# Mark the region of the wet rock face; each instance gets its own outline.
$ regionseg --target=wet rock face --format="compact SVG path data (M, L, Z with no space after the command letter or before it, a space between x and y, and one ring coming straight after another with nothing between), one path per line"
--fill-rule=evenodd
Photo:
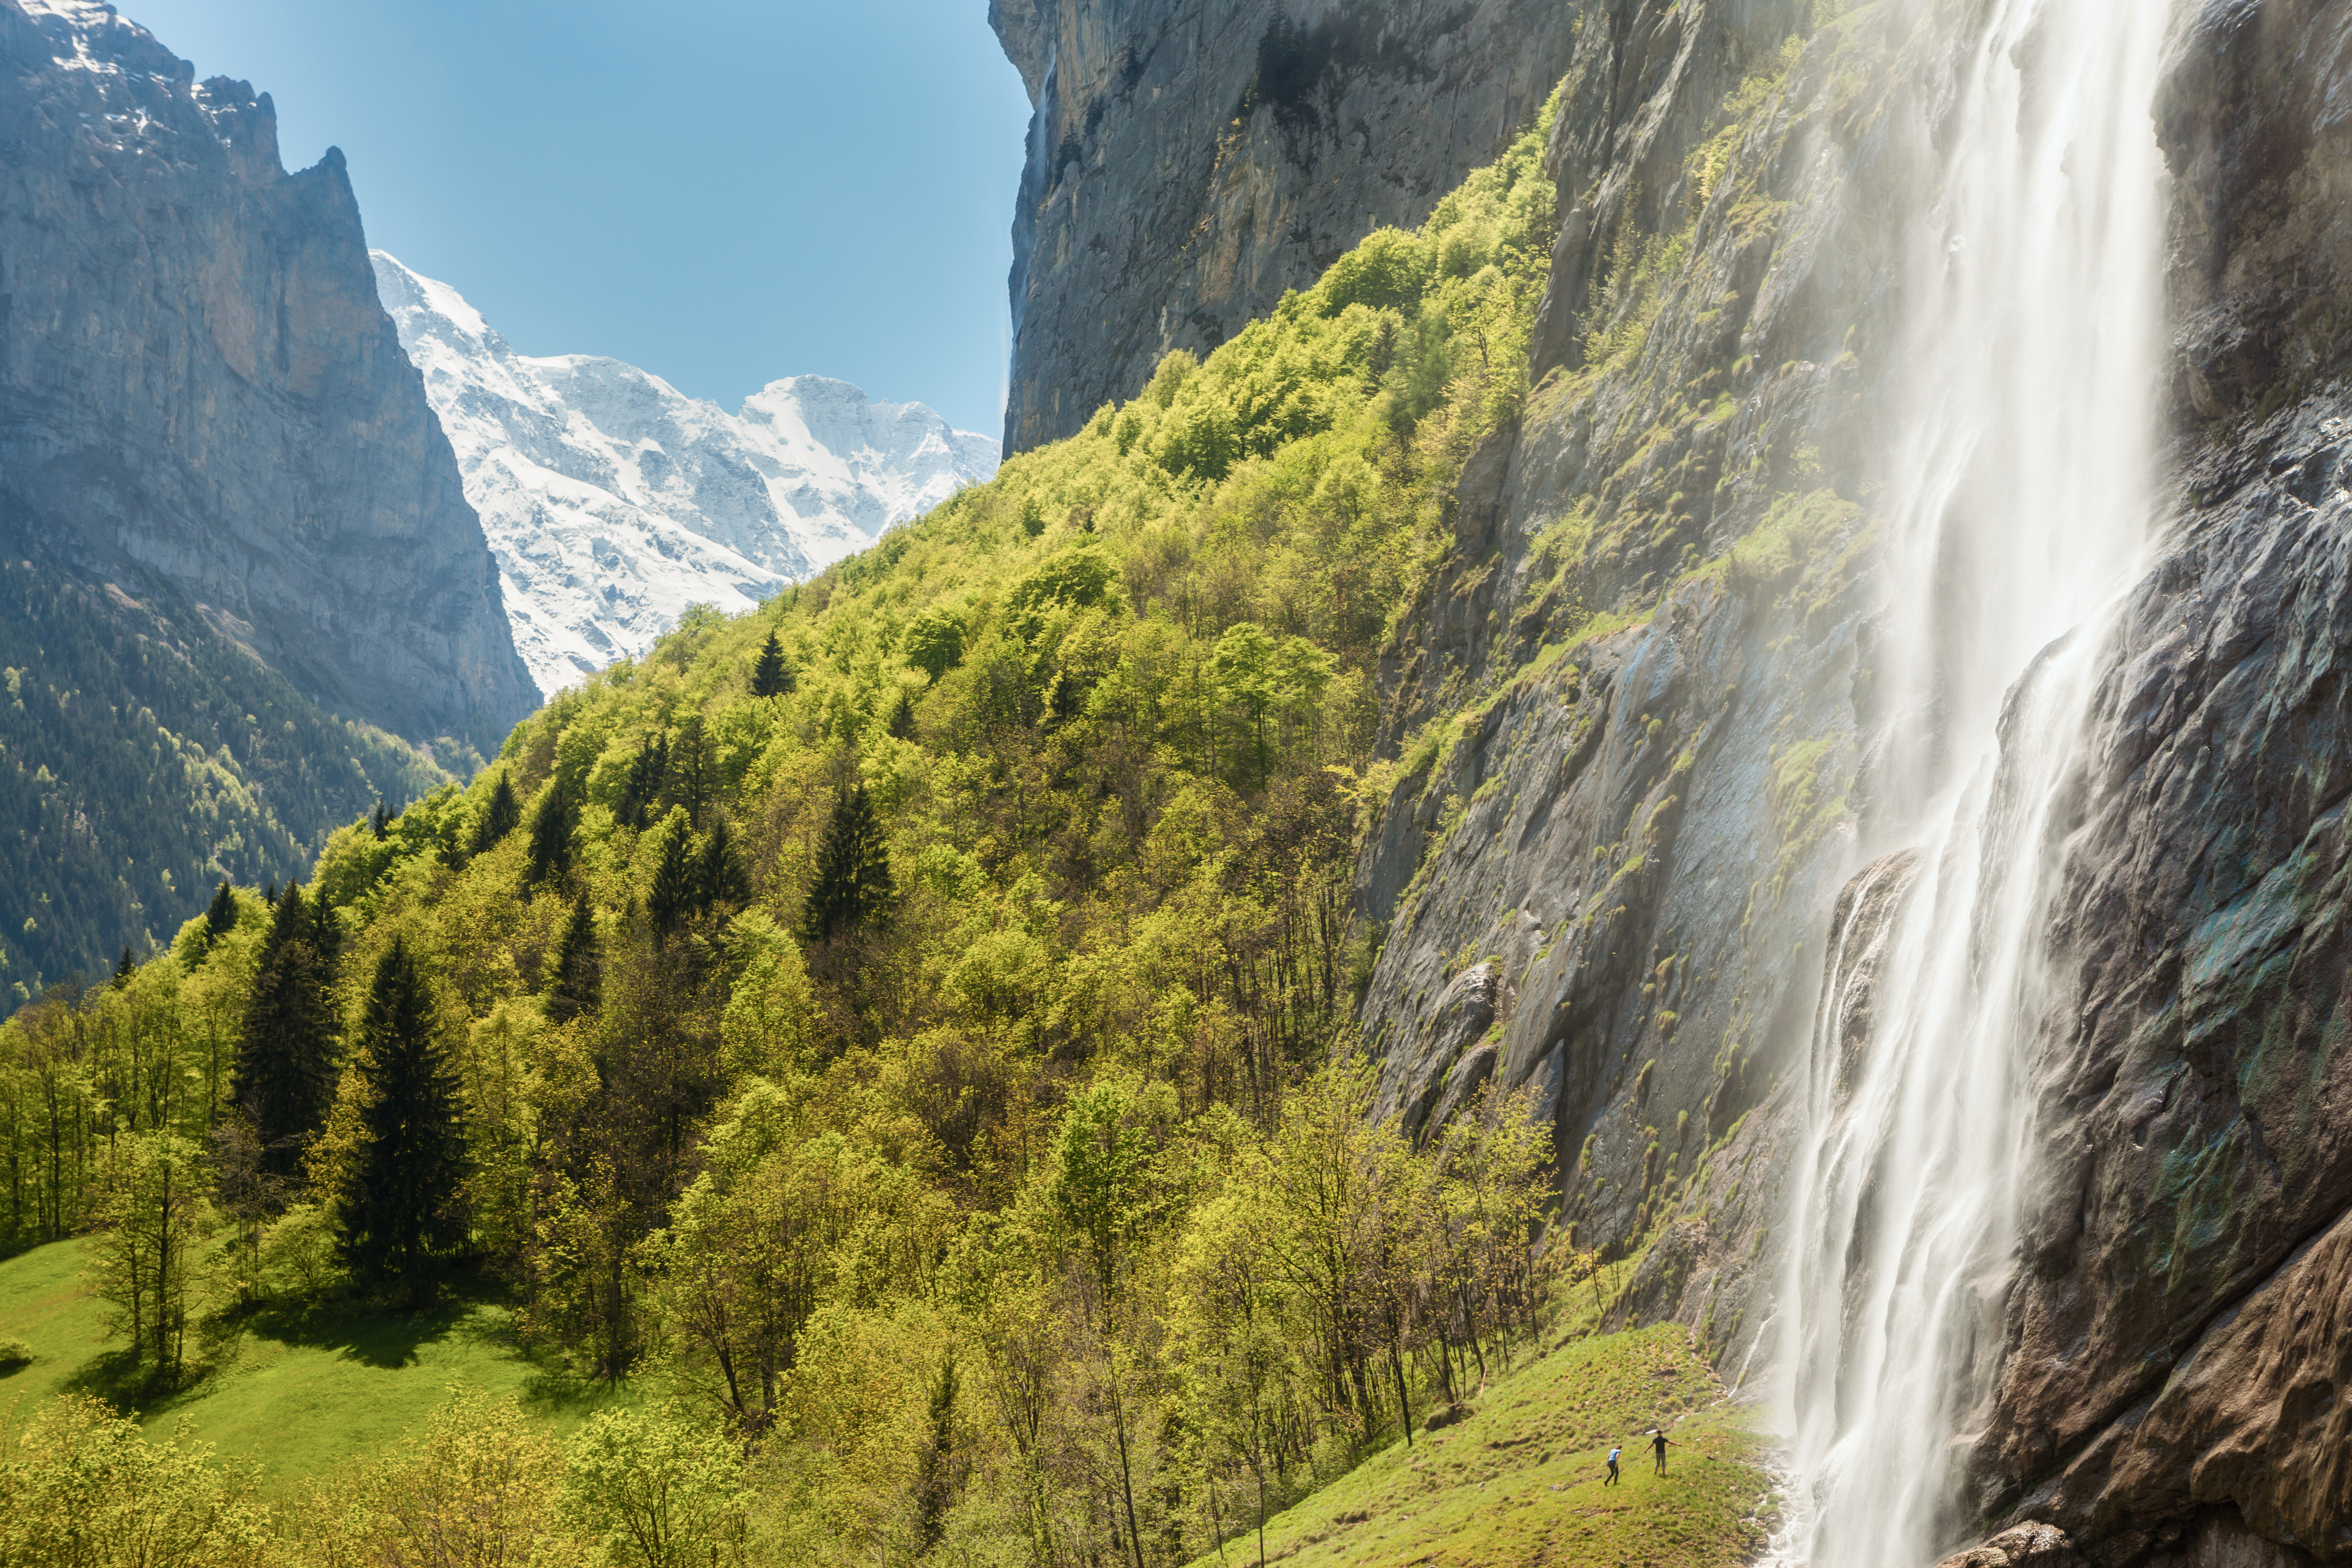
M1360 1021L1382 1068L1382 1102L1428 1135L1467 1103L1451 1087L1477 1079L1528 1096L1555 1132L1564 1234L1612 1256L1655 1238L1619 1306L1626 1321L1677 1318L1705 1333L1731 1377L1764 1363L1757 1337L1770 1317L1768 1231L1780 1206L1793 1100L1836 898L1861 858L1853 821L1871 607L1854 425L1881 358L1892 238L1874 207L1902 189L1910 150L1899 134L1848 138L1822 108L1833 88L1832 47L1805 45L1799 7L1654 3L1595 8L1579 41L1548 156L1567 216L1541 319L1543 377L1518 426L1469 459L1453 507L1455 550L1381 672L1391 706L1384 743L1396 769L1359 861L1360 910L1383 941ZM1688 258L1645 304L1607 258L1667 247ZM1694 150L1717 139L1737 175L1702 189ZM1649 310L1638 352L1608 347L1612 322ZM1465 990L1491 998L1492 1016L1465 1011ZM1764 81L1734 114L1726 102L1748 79Z
M226 78L204 81L142 29L86 0L0 0L0 459L11 521L97 581L169 581L204 606L215 624L329 708L420 741L450 735L490 752L537 697L512 647L485 536L460 489L457 465L378 299L341 154L290 176L279 165L270 99Z
M1865 497L1895 274L1886 239L1920 196L1914 120L1839 121L1820 111L1821 37L1802 44L1780 102L1734 139L1774 214L1769 232L1689 210L1693 149L1719 133L1723 96L1780 43L1755 6L1622 5L1580 39L1550 154L1564 217L1536 347L1540 385L1517 430L1472 460L1454 505L1456 549L1385 669L1395 772L1359 862L1360 909L1384 938L1361 1016L1389 1106L1430 1133L1470 1074L1530 1093L1557 1131L1564 1224L1580 1245L1649 1246L1619 1310L1701 1327L1730 1374L1749 1364L1773 1287L1749 1261L1778 1211L1808 1039L1849 1079L1874 1027L1872 943L1899 909L1909 868L1873 837L1874 618ZM1976 1559L2138 1568L2352 1563L2352 10L2326 0L2195 0L2154 114L2177 179L2171 258L2179 510L2111 650L2048 946L2065 992L2031 1063L2039 1142L1997 1396L1972 1444L1978 1508L2011 1527ZM1621 236L1677 232L1685 270L1654 295L1636 357L1606 359ZM1697 421L1672 416L1677 395L1721 411Z
M1977 1546L1951 1555L1937 1564L1936 1568L2085 1568L2084 1562L2063 1532L2045 1524L2030 1523L2011 1528Z
M1016 214L1011 294L1016 342L1004 440L1008 455L1073 433L1105 401L1133 397L1168 351L1213 349L1381 225L1416 226L1468 172L1490 161L1531 119L1567 68L1580 12L1604 10L1535 0L991 0L990 17L1036 105Z
M2352 636L2352 397L2338 388L2205 448L2189 471L2193 489L2221 498L2184 516L2172 552L2137 595L2101 703L2095 803L2054 919L2053 939L2079 988L2036 1063L2042 1152L2025 1232L2030 1250L2011 1311L2011 1346L1992 1486L2055 1487L2035 1505L2111 1530L2152 1525L2188 1500L2233 1501L2262 1531L2335 1561L2352 1560L2352 1468L2345 1466L2343 1331L2315 1282L2345 1279L2334 1237L2352 1207L2352 835L2343 797L2352 775L2352 693L2342 655Z
M2131 599L2095 711L2084 817L2050 934L2074 993L2042 1038L2033 1068L2041 1153L2028 1207L1998 1411L1979 1451L1980 1500L2063 1525L2096 1563L2352 1561L2352 952L2345 939L2352 908L2352 405L2340 304L2352 272L2352 130L2338 108L2352 92L2352 11L2318 0L2199 6L2158 107L2159 126L2179 179L2173 260L2182 503L2157 565Z

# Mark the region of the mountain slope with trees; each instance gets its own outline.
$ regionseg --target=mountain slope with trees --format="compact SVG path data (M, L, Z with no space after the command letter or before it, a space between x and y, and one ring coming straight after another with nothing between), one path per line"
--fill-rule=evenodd
M1370 1112L1373 1080L1349 1058L1349 1018L1368 949L1349 921L1350 868L1381 650L1447 544L1454 483L1483 439L1515 416L1553 215L1538 124L1412 234L1385 230L1204 362L1172 354L1144 395L740 621L706 614L525 721L482 775L334 834L307 884L224 896L156 961L0 1025L0 1123L17 1244L142 1225L140 1170L201 1150L213 1266L186 1310L231 1319L331 1288L398 1306L459 1268L499 1282L529 1342L593 1379L652 1379L677 1395L671 1415L598 1417L570 1454L618 1494L675 1460L773 1552L858 1561L920 1553L1168 1563L1193 1558L1465 1399L1527 1344L1568 1248L1530 1254L1548 1193L1548 1133L1498 1093L1419 1142ZM203 1375L196 1355L138 1350L152 1388ZM94 1416L58 1414L41 1441L82 1442ZM465 1447L499 1418L476 1409L438 1437Z

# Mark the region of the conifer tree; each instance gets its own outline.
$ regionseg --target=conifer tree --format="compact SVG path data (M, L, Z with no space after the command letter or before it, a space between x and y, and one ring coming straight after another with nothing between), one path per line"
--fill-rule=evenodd
M533 817L526 877L527 885L567 873L572 862L575 835L579 818L578 804L572 790L559 773L543 796Z
M266 1173L285 1180L299 1171L302 1148L322 1125L331 1099L335 1039L328 990L333 975L317 943L317 926L298 886L289 884L278 900L259 957L256 979L245 1012L235 1063L235 1102L253 1126Z
M756 660L751 679L751 690L758 698L771 698L789 694L794 688L794 678L782 652L776 634L772 628Z
M338 1206L344 1261L364 1278L405 1283L413 1303L424 1295L436 1258L466 1234L455 1204L467 1170L457 1079L442 1052L427 988L402 937L397 937L377 964L360 1034L358 1065L370 1094L361 1115L361 1144L347 1173Z
M380 843L388 839L388 828L392 818L383 801L378 799L370 819L370 825L373 838Z
M208 945L231 931L236 922L237 911L231 883L225 878L206 910L206 941Z
M886 838L863 781L836 792L832 816L820 847L816 879L803 912L802 935L810 942L822 942L885 915L895 901L895 889L889 867Z
M577 895L560 942L547 989L547 1010L550 1020L559 1025L598 1010L601 1005L602 961L592 910L584 889Z
M478 856L486 852L501 841L520 825L521 816L520 807L508 773L501 770L485 812L477 827L471 846L471 853Z
M642 833L651 825L653 809L666 783L668 768L668 742L666 733L644 744L633 761L615 815L617 823Z
M705 910L719 906L740 908L750 901L750 879L726 818L719 816L714 822L697 867L697 904Z
M916 718L910 697L903 688L898 690L898 698L887 722L887 731L892 737L902 740L914 740L917 731Z
M698 868L689 851L689 832L683 815L675 812L665 826L662 851L647 901L647 911L657 938L666 938L679 929L692 913L698 900Z
M709 742L700 715L690 713L680 726L669 756L673 798L687 810L690 823L698 826L710 795L715 773Z
M126 944L121 952L121 957L113 977L114 989L120 990L127 988L135 972L136 966L133 961L131 948Z

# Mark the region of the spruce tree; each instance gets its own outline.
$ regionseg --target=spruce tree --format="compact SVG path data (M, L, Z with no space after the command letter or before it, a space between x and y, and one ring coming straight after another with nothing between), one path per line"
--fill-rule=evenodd
M689 831L682 816L675 813L665 826L662 852L648 898L647 910L656 938L667 938L679 929L692 913L698 898L698 869L689 851Z
M863 781L836 792L832 815L819 849L817 877L802 915L802 936L812 943L824 942L883 916L896 900L884 833Z
M795 688L793 672L784 657L776 632L771 629L755 664L751 679L751 690L755 697L771 698L788 694Z
M381 798L376 804L370 819L370 826L375 841L382 842L388 838L388 829L392 817Z
M913 740L917 732L916 718L912 702L907 691L901 688L887 722L887 731L892 737L902 740Z
M136 966L133 961L131 948L127 945L123 948L113 979L114 989L121 990L127 988L135 972Z
M317 942L318 929L299 886L289 884L278 900L259 955L256 978L246 1006L235 1062L235 1103L251 1124L260 1146L262 1167L272 1176L289 1180L299 1171L302 1149L322 1125L331 1100L335 1041L332 1012L327 993L333 974Z
M668 769L668 742L666 734L645 743L632 763L615 816L616 823L639 832L646 830L652 820L652 813L667 780Z
M579 821L578 803L572 790L560 774L545 793L533 817L525 883L531 884L567 873L572 862L574 836Z
M237 910L231 883L225 878L206 910L206 939L207 946L227 933L236 924Z
M425 984L402 937L396 937L376 968L359 1038L358 1068L371 1093L362 1117L361 1143L337 1205L343 1258L355 1272L373 1280L405 1282L414 1303L426 1289L436 1258L465 1237L456 1201L467 1170L459 1111L461 1085L442 1050Z
M559 1025L598 1010L601 1004L601 955L590 903L585 890L576 895L570 917L560 941L546 991L549 1020Z
M711 793L715 772L709 742L699 714L690 714L679 727L669 758L673 798L686 808L690 821L698 826Z
M740 908L750 901L750 881L742 858L725 817L718 816L705 844L697 869L697 904L705 910L717 907Z
M520 806L507 773L502 771L499 774L488 803L477 826L471 847L471 854L478 856L486 852L501 841L520 825L521 815Z

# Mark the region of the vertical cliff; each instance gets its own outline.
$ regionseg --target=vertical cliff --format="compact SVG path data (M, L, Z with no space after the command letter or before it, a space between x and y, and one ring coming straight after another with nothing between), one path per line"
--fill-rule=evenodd
M1133 396L1169 351L1212 349L1381 225L1417 226L1469 170L1489 162L1532 118L1566 67L1580 8L1538 0L991 0L990 17L1036 105L1013 225L1013 363L1003 445L1008 454L1071 434L1105 401Z
M299 875L331 827L430 788L473 752L490 752L537 698L511 642L492 560L446 442L378 297L341 154L291 176L279 166L271 102L239 81L204 81L142 29L90 0L0 0L0 1012L67 975L104 973L124 947L169 937L226 875L247 882Z
M1702 1331L1735 1377L1780 1353L1781 1224L1809 1072L1837 1096L1879 1042L1874 981L1920 864L1881 808L1890 722L1879 680L1888 593L1881 529L1910 239L1938 202L1936 154L1978 9L1619 0L1584 7L1550 156L1563 218L1524 418L1471 465L1454 503L1454 552L1390 660L1391 720L1358 891L1381 943L1361 1014L1390 1107L1429 1128L1490 1077L1534 1089L1557 1130L1564 1237L1635 1260L1622 1316L1673 1315ZM2347 1122L2347 705L2343 649L2352 646L2352 394L2347 393L2352 18L2318 0L2185 3L2151 123L2171 166L2169 451L2156 560L2103 649L2091 736L2051 851L2063 868L2039 950L2057 978L2029 1061L2032 1145L2021 1247L1977 1279L2002 1340L1977 1355L1982 1398L1953 1437L1969 1480L1955 1531L2020 1518L2058 1523L2095 1563L2352 1561L2345 1283L2352 1269L2352 1122Z
M191 67L108 6L79 0L0 0L0 434L11 531L33 535L91 580L164 581L184 589L215 624L326 707L419 740L450 735L488 752L536 698L509 636L490 554L422 386L378 300L356 205L339 152L296 175L280 168L270 100L225 78L196 83Z

